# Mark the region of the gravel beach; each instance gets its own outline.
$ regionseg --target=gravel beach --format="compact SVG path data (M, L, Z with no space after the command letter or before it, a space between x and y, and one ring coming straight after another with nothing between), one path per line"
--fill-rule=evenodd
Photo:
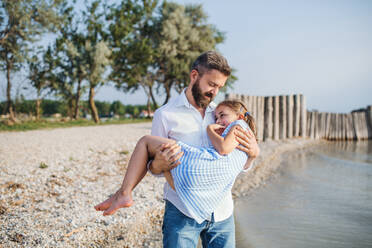
M135 203L132 207L120 210L112 216L103 217L101 213L95 211L93 207L118 189L121 184L129 157L138 139L151 131L151 123L64 128L21 132L0 132L0 247L162 247L161 225L164 205L162 194L164 179L147 175L135 190L133 195ZM252 171L240 175L234 186L233 195L237 197L247 194L252 190L261 185L274 174L277 167L279 155L286 151L297 150L317 142L305 139L293 139L289 140L264 142L260 144L261 155L255 162L255 167Z

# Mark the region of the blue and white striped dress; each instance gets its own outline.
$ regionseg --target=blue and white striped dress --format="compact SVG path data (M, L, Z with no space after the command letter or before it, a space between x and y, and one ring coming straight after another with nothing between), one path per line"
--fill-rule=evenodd
M181 164L171 170L176 191L178 195L194 219L199 223L210 218L212 214L226 194L230 194L231 189L237 176L243 169L248 157L246 153L239 150L235 149L230 153L226 155L220 155L213 147L207 148L201 148L190 146L182 142L178 141L184 154L180 160ZM225 137L233 125L239 125L246 129L250 129L244 120L237 120L230 124L224 131L221 136Z

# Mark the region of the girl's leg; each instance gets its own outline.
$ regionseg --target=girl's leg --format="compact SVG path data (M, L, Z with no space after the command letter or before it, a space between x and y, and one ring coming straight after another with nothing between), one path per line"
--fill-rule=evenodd
M136 146L134 151L131 156L128 166L127 171L122 184L121 188L125 194L130 193L142 179L145 175L147 171L147 165L149 158L153 158L155 156L156 150L159 146L163 144L167 144L167 143L172 145L176 143L176 141L162 137L146 135L140 139Z
M128 167L121 187L112 197L94 207L98 211L104 211L105 209L104 215L109 215L114 213L118 208L127 207L131 206L133 202L131 194L132 191L135 187L142 179L145 175L147 171L147 163L149 158L154 157L157 149L160 145L165 144L173 144L177 143L174 140L168 139L162 137L146 135L139 140L133 152L129 162Z
M165 178L166 178L166 180L174 191L175 191L174 181L172 175L170 171L166 171L163 173Z

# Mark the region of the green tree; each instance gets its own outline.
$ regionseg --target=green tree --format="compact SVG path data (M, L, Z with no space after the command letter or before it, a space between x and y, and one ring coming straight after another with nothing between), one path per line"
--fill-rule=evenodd
M105 72L110 63L110 59L111 51L106 44L105 26L103 21L104 13L104 6L100 6L100 1L96 0L86 6L87 10L82 12L81 18L70 5L65 7L66 21L60 30L60 34L56 41L56 49L58 60L58 75L57 79L56 90L68 103L69 115L77 120L79 111L79 102L82 94L89 88L89 98L88 102L94 122L99 123L99 115L94 101L95 89L106 82Z
M112 112L117 115L120 115L121 116L125 114L125 106L119 101L115 101L111 104L110 108L110 112Z
M28 63L29 71L28 78L32 86L36 89L37 93L36 106L36 119L39 120L41 113L40 108L42 100L45 96L51 92L51 80L53 80L52 72L55 66L55 62L53 58L52 53L51 47L48 47L48 49L40 55L41 59L36 55L32 56Z
M134 106L133 111L133 113L132 113L135 118L137 118L140 113L140 110L138 106Z
M64 114L64 110L63 112L64 107L64 103L60 101L46 99L42 101L41 106L44 115L51 115L57 113L59 113Z
M110 22L109 29L110 45L113 51L112 57L113 61L112 71L109 78L114 82L117 88L127 92L133 92L141 88L144 90L147 96L147 107L150 112L151 108L151 100L157 106L153 91L156 70L155 66L156 50L153 37L153 14L158 2L157 0L134 0L130 1L122 1L119 6L113 5L110 9L110 13L106 19Z
M100 114L100 116L106 116L110 115L110 110L111 104L109 102L101 101L95 101L95 105L97 109L97 110Z
M11 73L19 70L27 57L30 45L37 41L46 30L51 30L57 26L62 19L58 8L63 2L63 0L56 0L52 1L44 0L1 0L0 5L0 69L6 72L7 84L7 113L9 113L11 121L15 121L15 119L11 97Z
M23 96L19 97L21 98L20 101L16 102L14 105L15 111L18 113L22 113L29 114L31 115L35 113L35 105L36 105L34 100L25 100Z
M88 7L88 11L84 13L85 24L87 22L87 32L85 36L85 56L87 68L87 76L86 78L89 84L89 103L92 115L95 122L98 123L99 121L99 116L95 104L94 100L95 92L95 88L104 84L108 80L105 76L105 72L107 71L107 67L111 64L111 50L108 46L106 42L107 36L104 31L104 10L100 10L100 6L101 8L105 7L99 5L100 1L96 0Z
M190 69L192 63L200 54L206 51L216 49L216 45L224 41L224 34L212 25L207 22L208 19L202 8L202 5L182 5L175 3L165 1L160 8L160 14L155 25L157 30L156 32L158 56L156 60L158 64L158 80L159 84L158 91L162 88L164 89L166 96L165 100L163 104L167 103L171 95L171 90L174 89L179 92L188 85Z
M75 91L73 83L63 70L62 72L55 73L55 75L52 86L54 94L59 100L64 101L65 104L63 108L64 108L63 114L67 114L72 120L74 118L75 100Z
M72 113L71 117L75 119L79 119L79 108L81 96L86 92L87 85L83 83L87 76L87 67L86 42L84 34L79 29L79 27L83 21L75 11L73 7L69 5L65 5L63 12L66 17L60 29L59 34L55 42L55 51L57 68L57 72L65 75L61 76L68 80L59 83L57 86L56 91L62 91L61 96L68 97L65 101L73 101L74 110L67 111ZM69 84L72 91L67 95L63 93L67 86L63 86L63 83ZM69 99L70 97L74 99Z
M7 102L4 113L9 113L9 118L13 123L15 120L15 118L13 102L11 98L11 73L13 73L20 70L25 57L25 53L21 49L20 47L25 46L20 44L20 42L17 43L13 37L8 37L6 43L5 41L1 47L0 45L0 54L1 58L0 65L1 70L6 71L7 86L6 91Z
M111 51L107 46L105 42L101 41L94 46L93 46L87 41L86 48L89 53L88 59L90 62L88 70L88 74L87 79L89 82L89 102L91 111L95 122L98 123L99 121L98 111L97 110L94 102L95 92L96 87L105 83L106 79L104 78L104 74L106 70L106 66L110 64L109 58Z

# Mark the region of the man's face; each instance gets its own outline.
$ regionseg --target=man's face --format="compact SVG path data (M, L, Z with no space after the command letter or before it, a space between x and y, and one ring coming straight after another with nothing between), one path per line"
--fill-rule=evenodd
M197 105L202 108L206 108L213 99L215 98L219 91L219 89L223 87L228 77L222 73L216 70L212 69L213 70L206 71L201 77L199 73L192 87L192 94Z

